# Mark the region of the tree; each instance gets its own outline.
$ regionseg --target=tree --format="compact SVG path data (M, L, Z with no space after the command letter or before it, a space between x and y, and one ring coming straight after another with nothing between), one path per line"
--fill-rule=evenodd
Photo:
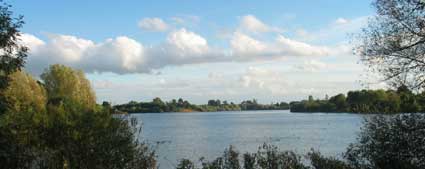
M344 94L339 94L335 96L334 96L329 99L329 102L333 103L334 104L335 104L337 111L344 112L342 111L347 111L346 108L347 107L346 98Z
M157 98L154 98L152 102L155 104L162 105L164 105L164 103L160 98L156 97Z
M108 109L111 105L107 102L103 102L104 109L92 109L92 104L94 97L84 98L90 94L78 93L91 89L83 83L77 87L73 85L89 81L79 74L79 78L73 77L75 70L61 65L61 69L49 72L49 77L62 77L60 72L65 71L70 79L64 78L55 78L49 79L51 84L58 84L57 88L62 90L49 90L56 93L49 93L50 97L60 97L64 103L58 108L43 108L46 104L46 95L42 86L25 73L21 72L16 72L11 75L10 85L5 92L7 97L16 109L8 111L0 117L0 160L1 168L16 168L47 169L66 168L85 169L90 168L113 169L117 168L130 169L140 168L145 169L151 169L156 168L156 157L154 152L145 144L139 141L140 128L138 128L135 119L124 118L114 118ZM83 99L79 102L71 99ZM77 110L73 107L82 107ZM63 88L71 90L66 92ZM85 86L88 89L82 90Z
M345 157L351 164L357 168L397 169L416 169L425 168L425 148L423 145L423 141L425 138L425 134L424 130L425 126L425 115L421 114L397 114L399 115L387 116L374 116L366 120L356 143L350 145L345 155Z
M309 95L308 98L309 103L310 102L314 101L314 100L313 96Z
M30 166L32 161L37 158L39 152L32 150L39 145L33 143L40 143L41 138L38 134L43 125L46 123L48 116L46 109L47 98L44 88L28 74L20 71L17 71L9 75L10 82L8 87L4 91L0 93L6 100L8 105L5 113L0 116L0 164L2 164L1 168L27 168L24 166Z
M10 5L3 3L0 6L0 91L5 89L8 85L9 80L9 75L18 70L21 70L25 62L27 55L28 48L24 46L19 44L20 31L19 30L24 23L23 16L14 17L12 11L10 11ZM0 115L3 114L7 107L6 99L0 94Z
M390 85L397 87L401 85L406 85L412 89L422 89L425 85L425 52L425 2L421 0L374 0L373 5L377 12L377 14L374 18L370 19L367 26L359 36L360 43L356 48L357 53L361 56L361 61L367 65L371 70L379 73L383 78L382 80L389 82Z
M8 79L8 75L22 68L25 62L24 58L25 59L27 55L28 48L24 46L19 44L20 31L19 30L24 23L23 16L19 16L15 18L13 16L13 12L8 9L12 6L4 3L0 6L0 49L1 53L0 58L0 89L4 89L7 85Z
M9 86L3 91L5 92L0 92L6 98L8 103L11 103L8 110L15 113L22 112L45 112L45 106L47 102L47 99L45 91L42 85L32 78L32 76L24 72L20 71L16 71L10 75L9 80L10 78Z
M96 106L96 98L94 93L90 86L90 82L86 79L84 74L82 71L74 70L72 68L61 65L56 64L49 67L41 76L45 86L49 100L49 104L57 106L68 104L73 105L74 108L81 109L84 111L93 111ZM71 106L67 106L65 107L71 108Z
M177 106L182 107L183 107L184 101L182 98L179 98L177 102Z
M34 98L26 99L20 96L16 96L15 99L22 101L24 101L17 105L9 102L6 92L11 80L10 75L17 71L21 70L25 62L25 59L27 55L28 48L19 43L20 29L24 23L22 16L14 17L12 11L10 11L10 5L0 2L0 75L0 164L1 164L0 168L6 168L17 167L17 164L23 164L24 162L19 163L18 157L23 159L28 157L27 149L17 147L15 136L11 129L17 129L18 124L15 121L14 128L10 128L4 123L5 113L9 110L16 108L21 108L28 103L32 102ZM9 90L9 94L14 93Z

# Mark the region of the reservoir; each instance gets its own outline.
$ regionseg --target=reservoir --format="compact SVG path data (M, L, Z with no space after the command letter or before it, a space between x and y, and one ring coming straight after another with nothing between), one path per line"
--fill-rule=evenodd
M265 143L278 146L280 150L290 150L301 154L305 154L312 149L318 150L325 155L332 155L338 157L344 152L349 144L355 141L362 125L364 115L344 113L294 113L284 110L277 111L243 111L178 113L154 113L132 114L131 116L136 118L142 126L142 133L138 136L155 148L159 159L160 168L168 168L176 166L179 159L185 158L198 161L200 157L204 157L210 161L220 155L230 145L234 145L240 153L251 152L256 152L259 146Z

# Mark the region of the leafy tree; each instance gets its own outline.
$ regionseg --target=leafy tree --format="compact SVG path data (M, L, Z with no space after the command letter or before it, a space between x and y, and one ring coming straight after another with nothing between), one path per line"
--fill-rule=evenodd
M308 97L308 101L312 102L313 100L314 102L313 96L309 95Z
M187 159L184 159L180 160L180 161L178 165L176 168L177 169L195 169L195 164L191 161Z
M320 152L312 150L312 151L307 154L307 156L311 163L311 166L315 168L313 169L355 169L347 163L346 162L333 157L327 157L323 156Z
M401 86L397 91L391 90L367 90L349 91L346 98L344 94L340 94L333 96L328 100L306 100L291 102L290 107L291 112L341 112L364 113L382 113L386 114L395 113L409 113L423 111L425 106L421 107L421 103L425 103L425 98L420 94L416 95L406 87Z
M5 89L8 85L9 80L9 75L18 70L21 70L25 62L27 55L28 48L24 46L19 43L20 29L24 23L23 20L23 16L14 17L13 13L10 9L10 5L0 2L0 64L0 91ZM0 115L6 111L8 105L3 95L0 95Z
M0 92L7 100L8 103L10 103L8 111L13 113L28 112L46 112L46 107L47 100L46 93L42 85L32 78L32 76L24 72L20 71L16 71L9 76L10 81L8 87L2 92Z
M2 3L0 7L0 52L1 50L0 59L0 89L4 89L7 85L8 81L8 75L22 68L25 62L25 59L27 55L28 48L24 46L19 44L20 31L19 30L24 23L23 16L14 17L12 11L10 11L10 5Z
M159 105L164 105L164 103L160 98L156 97L157 98L154 98L152 102Z
M95 103L95 97L89 93L78 93L92 90L87 79L76 71L61 65L60 69L44 74L53 77L59 74L61 78L49 78L50 85L58 83L57 89L51 90L47 95L43 87L52 87L47 85L41 85L26 73L18 71L10 75L9 87L1 94L7 96L10 109L0 117L0 168L12 169L16 168L47 169L67 168L82 169L114 169L118 168L127 169L152 169L156 168L156 157L154 152L145 144L138 140L138 134L140 130L137 126L136 121L125 118L114 118L106 109L96 109L90 104ZM67 104L62 104L60 108L54 108L46 109L46 101L58 96ZM68 79L59 72L65 72L72 79ZM109 107L110 103L104 102L103 107ZM71 99L87 99L80 102ZM83 107L83 109L77 109L73 107Z
M28 48L19 43L20 29L24 23L21 16L15 17L10 9L11 6L0 1L0 77L0 164L0 168L18 167L18 164L24 165L22 161L20 164L18 158L23 159L30 158L29 155L28 149L17 146L17 141L13 131L20 130L20 128L24 128L28 129L28 127L20 126L18 128L19 122L14 123L10 128L4 124L5 112L20 109L26 109L28 103L36 102L33 97L26 99L20 96L15 96L7 98L7 96L11 96L13 89L8 88L10 85L10 75L17 71L21 70L25 62L27 55ZM10 103L14 99L21 101L20 103ZM27 80L23 86L29 85ZM28 119L28 115L24 118Z
M202 164L202 168L205 169L241 169L241 168L239 160L239 154L233 146L230 146L229 148L225 150L222 157L219 157L212 161L213 162L203 161L201 158Z
M300 156L293 152L289 151L279 151L276 146L264 144L265 145L260 146L256 153L247 153L243 154L243 162L241 162L239 157L240 153L232 146L225 150L223 154L212 161L208 161L201 157L202 169L261 169L308 169L309 167L303 164ZM182 159L176 168L181 169L191 169L195 168L194 163L186 159Z
M64 107L79 109L83 111L93 111L96 106L96 101L94 92L91 88L90 83L85 77L84 73L82 71L74 70L71 68L61 65L56 64L49 67L41 76L42 80L44 81L44 85L46 89L49 100L49 104L58 107L69 104L73 106L66 106Z
M425 2L421 0L374 0L373 5L377 12L377 15L370 19L367 26L359 36L360 43L357 47L358 53L361 57L362 62L369 66L372 71L376 71L382 75L384 80L395 86L406 85L412 89L420 89L424 87L425 83L425 61L425 47L425 17Z
M344 94L339 94L335 96L334 96L329 99L329 102L333 103L336 107L336 111L339 111L341 112L348 111L346 110L347 106L346 98Z
M359 168L394 169L419 169L425 167L425 148L423 145L423 141L425 138L425 116L422 114L398 114L400 115L386 116L374 116L366 120L356 143L350 145L345 156L352 166Z
M32 78L29 74L20 71L16 71L9 76L10 81L8 87L2 92L0 94L4 96L8 104L8 108L4 114L0 118L0 163L7 167L16 168L32 165L29 163L35 159L38 152L33 152L34 146L32 144L40 141L37 131L43 126L47 119L46 108L47 99L44 88Z

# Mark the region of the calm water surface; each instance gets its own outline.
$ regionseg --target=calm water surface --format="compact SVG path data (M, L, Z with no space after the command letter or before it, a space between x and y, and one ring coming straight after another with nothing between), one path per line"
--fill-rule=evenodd
M143 132L140 137L152 144L160 143L156 148L160 164L160 168L171 168L177 164L178 159L185 158L196 160L203 156L210 160L218 156L230 145L234 145L241 153L248 152L255 152L262 143L269 143L278 146L280 150L292 150L303 154L313 148L327 155L339 155L345 150L349 143L355 142L356 136L360 129L362 123L363 115L340 113L291 113L288 111L244 111L242 112L175 113L164 113L158 114L154 113L138 114L133 114L143 125Z

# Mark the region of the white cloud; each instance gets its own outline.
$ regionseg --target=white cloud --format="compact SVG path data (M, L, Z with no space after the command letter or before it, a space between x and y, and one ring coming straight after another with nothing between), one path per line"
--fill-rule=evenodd
M207 40L201 36L193 32L188 31L183 28L182 29L171 32L168 36L165 43L159 45L151 48L147 52L149 60L147 66L151 68L161 68L170 65L179 65L201 63L209 63L213 62L222 61L224 55L218 50L213 50L208 44Z
M143 18L140 22L139 20L138 26L142 29L146 31L159 32L167 31L169 27L167 23L165 23L162 19L158 18Z
M107 39L99 43L69 35L48 34L46 43L33 35L23 34L21 39L22 43L30 47L27 69L35 74L40 74L49 65L58 63L67 65L82 69L88 72L110 72L122 74L125 73L146 73L167 66L200 63L206 63L222 61L224 55L211 49L208 45L207 40L197 34L184 29L180 29L170 33L164 43L151 47L145 47L137 41L125 36Z
M181 56L182 55L189 53L201 55L208 51L209 49L207 42L204 38L198 35L183 28L170 34L167 39L167 43L168 43L176 48L176 50L181 52Z
M167 66L175 66L191 64L213 63L218 62L243 62L261 60L267 60L282 59L288 57L318 57L336 53L343 49L349 49L343 45L331 50L328 46L318 46L298 41L279 35L273 41L269 42L261 41L241 32L234 32L230 41L230 49L221 49L210 46L207 40L200 35L182 28L169 33L164 42L153 46L146 46L131 38L124 36L107 39L101 42L96 42L70 35L48 34L46 42L30 34L24 34L21 38L22 43L30 47L30 54L28 60L27 69L35 74L39 74L49 65L59 63L82 69L87 72L111 72L120 74L131 73L150 73Z
M251 37L240 32L235 32L232 37L230 44L234 53L239 56L250 56L255 55L253 56L263 53L266 49L267 45L264 43L254 39Z
M117 73L121 73L143 71L147 71L142 66L145 62L145 58L144 54L145 48L138 42L130 38L123 36L121 36L114 39L108 39L104 42L97 44L95 48L89 49L84 57L85 58L80 60L81 64L84 65L84 69L91 72L96 71L104 72L109 71Z
M254 16L252 15L246 15L242 17L240 23L240 29L255 33L272 32L282 32L282 30L276 27L272 27L265 24L260 20Z
M24 46L27 46L30 50L31 48L31 52L33 52L39 49L38 48L38 47L43 45L45 44L44 41L41 40L36 37L36 36L29 34L23 33L25 34L21 34L20 39L20 40Z
M144 50L143 46L136 41L127 37L123 36L112 39L108 39L101 43L95 43L92 41L68 35L49 34L47 43L33 36L25 35L27 37L32 37L31 39L27 38L22 38L23 43L30 47L30 53L28 59L27 69L36 74L38 74L49 65L58 63L72 66L78 68L83 69L88 72L108 72L123 73L135 71L140 71L141 67L139 66L144 61L143 57Z
M326 47L319 46L315 46L302 42L290 39L285 37L281 35L279 35L276 40L277 42L277 46L282 54L298 56L323 56L328 55L330 50Z
M330 48L323 46L316 46L305 43L287 38L282 35L278 35L274 42L267 43L255 39L247 35L240 32L235 32L231 39L230 43L232 50L235 59L244 60L267 60L291 56L327 56L330 52Z

